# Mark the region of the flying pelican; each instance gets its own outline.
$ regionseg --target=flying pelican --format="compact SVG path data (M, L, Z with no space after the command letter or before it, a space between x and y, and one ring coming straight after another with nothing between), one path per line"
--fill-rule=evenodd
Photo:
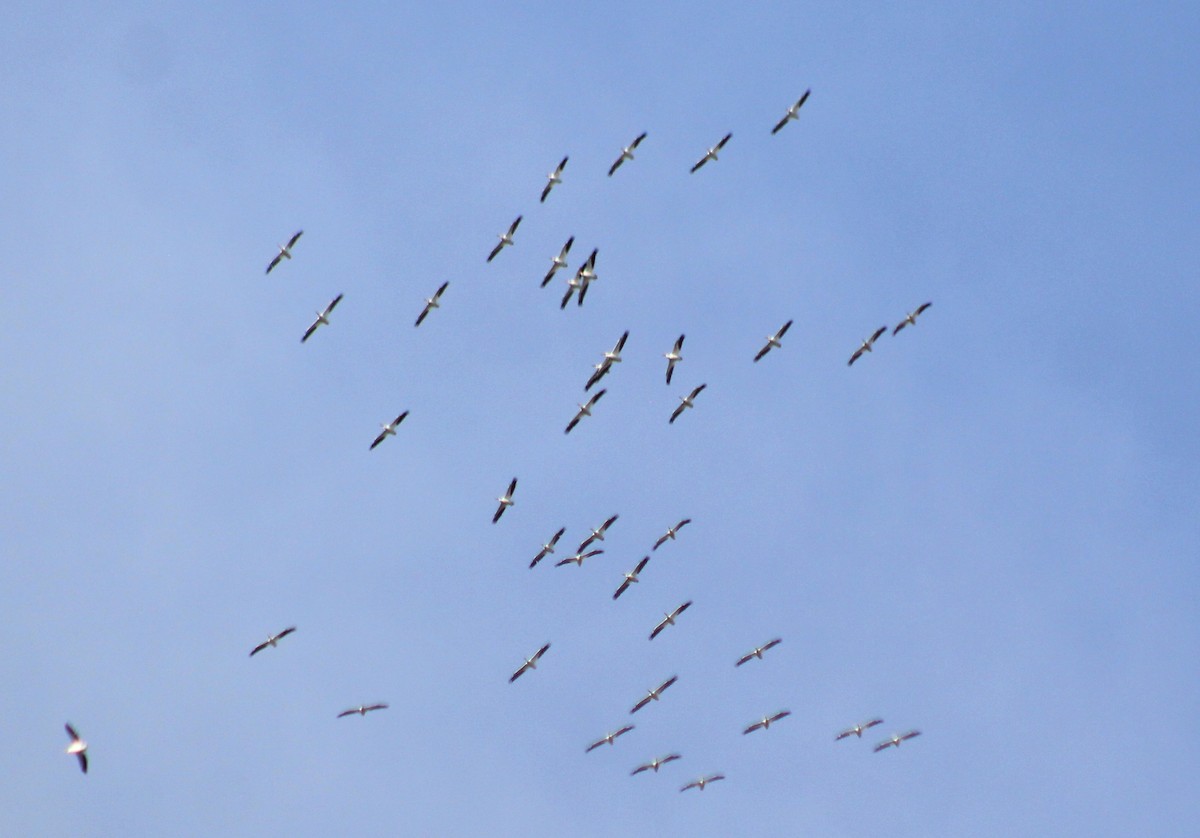
M564 310L576 290L583 287L584 282L581 278L582 266L577 272L575 276L569 279L567 283L567 289L560 303L560 310Z
M673 753L663 757L654 759L649 762L639 766L631 772L631 777L648 770L653 770L656 774L661 766L671 761L681 759L681 754Z
M415 322L414 326L419 327L431 310L440 307L439 300L449 284L448 280L440 286L431 298L425 299L425 305Z
M278 253L269 264L266 270L266 274L269 274L280 262L283 258L292 259L291 250L303 234L303 230L299 230L293 235L285 245L278 245Z
M634 725L626 725L615 731L609 733L591 744L586 748L585 753L593 750L605 744L612 745L616 738L634 729Z
M925 302L914 311L909 313L893 330L893 336L907 325L915 325L917 317L928 308L931 306L931 302Z
M515 476L510 483L508 488L505 494L497 498L499 505L491 522L494 524L500 519L506 508L513 505L512 495L514 494L517 483L517 479Z
M864 731L883 722L881 718L875 718L847 729L841 732L835 737L835 742L853 735L861 738Z
M578 549L583 550L595 541L603 541L607 529L619 518L619 514L614 514L604 521L599 528L590 530L590 534L581 543Z
M668 540L674 540L678 532L682 527L691 522L691 518L686 518L681 520L673 526L668 528L667 530L655 543L652 550L656 550Z
M524 663L512 675L509 680L510 684L513 682L528 670L536 669L538 661L550 647L551 643L546 643L532 656L526 659Z
M665 613L664 619L657 624L650 634L649 639L653 640L663 629L669 625L674 625L676 618L686 610L692 604L691 600L685 602L669 613Z
M336 717L341 718L357 714L361 716L365 716L369 712L388 708L390 706L386 703L378 703L370 705L361 705L357 707L348 709L341 712Z
M634 159L634 151L638 146L647 136L647 132L643 132L627 146L623 147L620 156L610 167L607 175L611 177L614 173L625 161Z
M680 405L675 408L669 420L669 424L673 424L676 419L683 413L685 409L694 407L694 399L706 388L707 384L702 384L692 390L688 396L680 397Z
M307 329L302 338L301 343L306 342L319 326L323 324L328 325L329 322L328 317L341 300L344 294L339 293L326 307L323 311L317 313L317 318Z
M585 385L585 391L590 390L590 388L600 381L606 375L611 371L612 365L611 361L605 359L593 366L594 371Z
M646 696L639 700L630 711L630 714L636 713L651 701L658 701L664 691L677 681L677 676L673 675L656 688L647 691Z
M633 570L624 574L623 581L613 595L614 600L619 598L631 584L639 581L639 575L649 561L650 556L644 556L638 563Z
M682 792L692 788L699 788L702 792L707 784L716 781L725 779L724 775L720 774L713 774L711 775L703 776L683 786L680 790Z
M543 544L542 548L532 561L529 566L531 568L535 567L540 561L548 555L554 553L556 544L565 532L565 527L558 530L547 543Z
M511 224L506 233L498 235L500 240L491 252L487 258L487 262L492 261L499 252L506 246L511 246L513 243L513 236L522 219L521 215L518 216Z
M562 182L562 174L569 157L565 156L564 157L554 171L547 174L548 181L541 194L540 202L544 202L552 189L555 185Z
M706 153L691 169L691 173L695 173L699 168L706 164L710 160L714 161L718 159L718 153L729 140L732 136L732 133L728 133L714 146L709 148Z
M605 352L600 363L594 365L594 372L585 386L585 390L589 389L610 371L612 364L622 362L621 354L630 332L626 330L615 345L613 349Z
M683 359L682 355L680 354L685 337L682 333L675 342L671 351L665 354L668 364L666 374L666 382L669 386L674 370L675 364Z
M588 259L580 269L577 277L581 283L577 300L577 306L582 306L588 288L592 282L599 278L594 269L596 257L598 253L598 248L594 248Z
M65 726L66 731L72 740L64 753L77 755L82 772L86 774L88 770L88 764L87 751L88 745L86 741L81 738L71 724L67 723Z
M874 342L887 331L886 325L876 330L870 337L864 340L859 348L853 353L848 362L848 365L852 365L863 353L872 351L872 347Z
M769 728L771 724L791 714L789 710L783 710L771 716L763 718L744 729L743 735L748 734L760 728L765 730Z
M375 448L389 436L394 436L396 433L396 429L408 415L409 411L405 410L391 422L381 425L382 430L371 444L369 450L373 450Z
M785 115L774 127L771 132L773 135L777 133L786 125L788 121L798 119L799 110L804 104L812 91L808 88L796 103L789 107Z
M557 256L552 258L552 265L541 284L543 288L548 284L559 269L567 267L567 263L566 258L574 241L574 236L570 236L561 249Z
M574 563L581 567L584 560L593 556L605 553L603 549L598 549L585 552L580 552L565 558L557 562L555 566L559 567Z
M591 396L591 397L586 403L578 405L579 409L575 415L570 421L563 432L569 434L572 429L576 426L583 417L591 415L591 410L601 397L606 393L606 389L601 389Z
M275 635L269 635L267 639L252 649L249 655L251 657L268 647L275 647L278 641L295 631L297 627L293 626L286 629Z
M878 752L892 746L899 747L901 742L915 737L920 735L920 730L911 730L905 733L894 735L889 739L882 742L875 746L874 752Z
M776 638L744 655L735 663L735 667L741 666L752 659L762 659L763 653L782 642L782 638Z
M781 339L792 324L793 320L789 320L774 334L766 337L767 343L758 351L753 360L757 362L773 348L781 347Z

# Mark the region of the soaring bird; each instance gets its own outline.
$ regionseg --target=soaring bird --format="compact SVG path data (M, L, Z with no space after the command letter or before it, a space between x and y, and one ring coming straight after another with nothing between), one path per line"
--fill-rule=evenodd
M789 710L783 710L771 716L765 717L752 724L743 730L743 735L748 734L758 729L769 729L771 724L791 714Z
M893 336L907 325L915 325L917 317L928 308L931 306L931 302L925 302L914 311L909 313L893 330Z
M792 324L793 320L789 320L775 333L766 337L767 343L758 351L753 360L757 362L773 348L781 347L781 339Z
M599 528L589 530L590 534L580 543L578 550L583 550L596 541L603 541L606 531L619 519L619 514L614 514L604 521Z
M386 703L378 703L370 705L361 705L357 707L348 709L341 712L336 717L341 718L357 714L361 716L365 716L369 712L386 709L390 706Z
M594 248L588 259L579 270L577 277L580 283L578 290L577 306L582 306L587 291L591 283L599 278L595 271L595 262L598 252L598 248Z
M618 599L631 584L639 581L639 575L649 561L650 556L644 556L638 563L633 570L624 574L623 580L618 588L613 595L614 600Z
M777 133L786 125L788 121L798 119L799 110L804 104L812 91L808 88L794 105L790 106L784 116L774 127L771 132L773 135Z
M583 561L596 555L603 554L605 550L599 549L584 552L580 552L556 562L555 566L558 567L573 563L581 568Z
M506 509L514 504L512 497L515 491L517 484L517 479L515 476L510 483L506 492L501 496L497 498L499 505L492 520L493 525L497 522Z
M767 643L754 649L750 652L744 655L735 663L735 667L740 666L753 659L761 659L764 652L772 648L782 642L782 638L775 638Z
M513 243L513 236L522 219L521 215L518 216L511 224L506 233L499 234L499 242L492 250L487 258L487 262L492 261L499 252L506 246L511 246Z
M714 146L709 148L703 157L697 162L693 166L690 171L694 173L703 166L710 160L715 161L718 159L718 153L729 140L732 136L732 133L728 133Z
M631 772L631 777L648 770L651 770L657 773L659 768L663 765L671 761L681 759L681 754L673 753L666 756L654 759L647 763L640 765Z
M665 613L664 619L655 626L648 639L652 640L668 626L674 624L678 616L691 606L692 601L688 600L669 613Z
M285 245L278 245L278 253L269 264L266 270L267 275L285 258L290 260L292 257L291 250L303 234L303 229L295 233L288 241Z
M408 415L409 411L405 410L391 422L381 425L382 430L371 444L369 450L373 450L389 436L394 436L396 433L396 429Z
M566 258L574 241L574 236L570 236L561 249L558 255L552 258L552 263L551 267L545 276L541 284L543 288L548 284L559 269L567 267L567 263Z
M674 410L669 419L669 424L673 424L676 419L683 413L685 409L694 407L694 399L706 388L707 384L702 384L691 391L689 395L684 397L680 397L680 403Z
M720 780L726 779L723 774L712 774L711 775L703 776L683 786L680 790L682 792L692 788L697 788L703 791L707 784Z
M587 747L585 752L589 752L605 744L612 745L616 738L634 729L634 724L624 726L617 730L609 733L594 742Z
M611 177L614 173L625 161L634 159L634 151L638 146L647 136L647 132L643 132L627 146L623 147L620 155L610 167L607 175Z
M883 722L881 718L875 718L842 731L835 736L835 742L853 735L861 738L864 731Z
M537 565L540 561L548 555L554 553L556 545L565 532L565 527L558 530L547 543L543 544L541 549L529 565L531 569Z
M677 676L672 676L655 688L647 691L646 695L636 703L630 711L630 714L636 713L650 702L659 700L663 692L677 681Z
M82 739L70 723L65 724L66 731L71 738L71 742L64 753L76 755L80 765L82 772L86 774L88 770L88 764L87 751L88 745L86 741Z
M278 641L295 631L297 627L293 626L285 629L275 635L269 635L267 639L252 649L249 655L251 657L268 647L275 647Z
M439 302L442 295L448 287L449 283L448 281L442 284L431 297L425 299L425 305L415 322L414 326L419 327L431 310L440 307Z
M874 752L878 752L890 747L894 746L898 748L903 741L919 736L921 732L918 730L911 730L905 733L894 735L889 739L882 742L875 746Z
M585 390L589 389L609 372L613 364L623 361L620 354L629 336L630 331L626 330L616 343L613 349L605 352L600 362L594 366L594 371L585 386Z
M305 343L320 325L328 325L329 322L328 317L341 300L344 294L339 293L325 308L322 312L317 312L317 318L308 328L300 341Z
M547 175L548 180L541 194L540 202L544 202L554 186L562 182L562 174L569 157L565 156L555 169Z
M526 659L524 663L513 673L509 680L510 684L514 681L528 670L536 669L538 661L550 647L551 643L546 643L532 656Z
M576 426L583 417L591 415L592 408L606 392L606 389L601 389L594 393L586 403L578 404L579 409L575 415L569 422L564 431L565 434L569 434L572 429Z
M859 348L855 350L848 362L848 365L852 365L863 353L872 351L873 343L881 336L887 332L887 327L883 326L878 329L868 338L864 340Z
M585 385L585 391L589 390L612 370L612 362L605 359L593 366L593 373L589 378Z
M652 550L656 550L668 540L674 540L678 532L682 527L691 522L691 518L686 518L681 520L673 526L669 527L666 531L655 543Z
M685 337L682 333L675 342L671 351L664 355L668 362L666 374L666 382L669 386L676 363L682 360L683 356L680 354Z

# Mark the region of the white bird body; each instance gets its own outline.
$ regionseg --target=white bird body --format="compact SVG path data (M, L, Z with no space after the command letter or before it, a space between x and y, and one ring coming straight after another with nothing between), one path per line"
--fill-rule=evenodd
M546 643L532 656L526 659L524 663L511 676L509 682L511 683L527 671L537 668L537 663L550 647L551 643Z
M670 351L664 355L668 362L666 374L666 382L669 386L676 363L682 360L681 350L685 338L685 334L681 334Z
M798 101L789 107L785 115L774 127L770 133L774 134L778 133L790 120L798 120L799 112L811 93L811 89L805 91Z
M614 173L625 161L634 159L634 151L641 142L647 136L647 132L643 132L631 143L623 148L619 157L610 167L607 175L611 177Z
M517 483L517 478L514 476L505 494L497 498L499 505L492 520L494 525L503 514L508 507L514 505L513 497Z
M883 722L882 718L873 718L874 719L858 724L839 733L835 738L836 741L846 738L852 735L861 738L864 731Z
M775 638L767 643L754 649L740 658L735 664L735 667L740 666L752 659L757 659L761 660L764 652L772 648L782 642L782 638Z
M691 167L691 172L694 173L700 168L710 161L716 161L718 158L718 153L729 140L732 136L732 133L728 133L716 144L708 149L704 156Z
M81 771L86 774L88 770L88 759L87 754L88 744L76 731L71 724L67 723L65 726L66 731L71 738L71 741L64 753L71 754L76 756L80 765Z
M267 275L285 258L290 260L292 257L291 250L303 234L303 230L299 230L293 235L286 244L277 245L278 253L269 264L266 270Z

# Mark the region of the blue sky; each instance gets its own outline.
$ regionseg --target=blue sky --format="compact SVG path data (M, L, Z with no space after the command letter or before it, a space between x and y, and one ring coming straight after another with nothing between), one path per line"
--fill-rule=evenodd
M1186 3L1047 11L1041 5L623 4L597 9L463 3L452 10L215 3L1 11L0 233L6 308L0 339L0 638L3 642L0 833L16 835L836 835L1189 834L1197 814L1199 384L1191 333L1197 318L1198 9ZM596 246L598 279L582 308L558 309L565 276L540 289L550 258L573 234L572 269ZM604 554L575 569L527 563L560 525L567 550L614 512ZM592 366L626 329L631 337L594 414L564 436ZM849 369L845 360L864 337L929 299L934 307ZM664 529L683 516L694 522L653 556L639 583L614 604L610 593ZM90 741L88 777L64 753L68 720ZM264 277L276 243L304 228L294 259ZM299 344L314 311L344 292L330 325ZM632 703L671 674L680 678L660 702L630 717ZM695 605L654 642L645 638L662 613L690 598ZM832 741L839 730L876 714L886 721L860 741ZM496 235L521 213L516 244L485 265ZM686 355L668 388L662 355L683 332ZM510 673L545 641L553 644L539 668L509 685ZM794 319L781 349L752 364L764 336ZM656 774L628 776L635 765L674 750L684 756ZM727 131L734 136L718 160L693 175L687 169ZM516 475L516 505L493 527L494 499ZM408 409L398 435L368 452L379 424ZM442 307L414 330L423 299L448 280ZM677 397L703 382L696 408L668 426ZM612 179L607 166L641 130L649 137ZM566 154L564 183L539 205L545 174ZM769 129L808 87L802 116L774 137ZM634 732L590 754L586 745L632 718ZM913 727L923 736L874 755L875 741ZM777 635L784 644L737 670L737 657ZM299 631L252 660L251 647L290 624ZM786 707L791 717L744 737L746 724ZM701 793L678 787L712 771L728 778ZM337 720L339 710L380 700L389 710Z

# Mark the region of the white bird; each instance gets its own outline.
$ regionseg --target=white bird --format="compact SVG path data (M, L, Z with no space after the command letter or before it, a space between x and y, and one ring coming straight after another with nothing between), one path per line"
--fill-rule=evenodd
M669 613L665 613L664 619L657 624L651 633L649 639L652 640L668 626L674 624L678 616L691 606L692 601L690 600L685 602Z
M487 257L487 262L491 262L495 257L504 247L513 245L513 236L523 217L519 215L511 224L506 233L500 234L498 236L500 240Z
M612 362L605 359L593 366L593 372L589 378L585 385L585 391L589 390L593 386L612 370Z
M541 284L543 288L548 284L559 269L567 267L567 263L566 258L574 241L574 236L570 236L561 249L558 255L552 258L552 263L551 267L545 276Z
M773 348L781 347L781 339L790 327L793 321L789 320L775 333L766 337L767 343L758 351L753 360L757 362Z
M683 786L680 790L682 792L692 788L699 788L702 792L708 783L725 779L724 775L720 774L713 774L711 775L703 776Z
M920 735L920 730L911 730L905 733L894 735L889 739L882 742L875 746L874 752L878 752L892 746L899 747L901 742L915 737Z
M853 353L848 362L848 365L852 365L863 353L872 351L872 347L874 342L887 331L887 327L883 326L878 329L868 338L864 340L859 348Z
M87 742L81 738L71 724L67 723L65 726L66 731L72 740L64 753L76 755L78 759L82 772L86 774L88 770Z
M251 657L268 647L275 647L278 641L292 633L296 630L295 625L282 631L275 635L269 635L267 639L252 649L249 655Z
M588 259L580 269L577 277L580 282L579 291L577 299L577 306L582 306L587 290L592 282L599 278L594 269L596 257L598 253L598 248L594 248Z
M409 410L405 410L392 421L381 425L382 430L371 444L369 450L373 450L389 436L395 436L397 428L409 414Z
M728 133L714 146L709 148L703 157L690 169L693 174L701 167L711 160L715 162L718 158L718 153L729 140L732 136L732 133Z
M442 284L436 291L432 297L425 299L425 305L415 322L414 326L419 327L431 310L440 307L439 301L442 295L449 285L448 281Z
M676 362L682 361L683 357L680 353L685 339L685 335L681 334L675 343L671 351L665 354L668 364L666 374L666 384L670 384Z
M782 638L776 638L744 655L735 663L735 667L743 665L752 659L761 659L764 652L772 648L782 642Z
M515 491L517 484L517 479L515 476L510 483L508 489L505 494L497 498L499 505L492 520L493 525L497 522L508 506L515 505L512 497Z
M292 259L291 250L303 234L303 230L299 230L293 235L285 245L278 245L278 253L269 264L265 274L268 274L279 264L282 259Z
M893 336L907 325L915 325L917 317L928 308L931 306L931 302L925 302L914 311L909 313L893 330Z
M595 541L603 541L606 532L610 526L618 520L620 514L614 514L602 523L600 527L589 531L590 533L580 544L578 548L581 551L585 549Z
M603 549L596 549L585 552L580 552L556 562L556 567L561 567L573 563L580 567L585 559L605 553Z
M649 561L650 556L644 556L638 563L633 570L624 574L623 580L618 588L613 595L614 600L619 598L631 584L639 581L639 575Z
M773 135L777 133L786 125L788 121L798 119L799 110L804 104L812 91L808 88L796 103L789 107L785 115L774 127L771 132Z
M601 397L606 393L606 389L601 389L592 395L586 403L578 404L578 411L565 428L564 433L569 434L572 429L576 426L583 417L592 415L591 410Z
M650 702L659 700L663 692L677 681L677 676L672 676L655 688L647 691L646 696L639 700L630 711L630 714L636 713Z
M626 725L615 731L609 733L591 744L586 748L585 752L589 752L605 744L612 745L616 738L634 729L634 725Z
M694 407L694 399L706 388L707 384L702 384L691 391L689 395L684 397L680 397L680 405L675 408L669 420L669 424L673 424L676 419L683 413L685 409Z
M546 556L554 553L556 545L565 532L565 527L558 530L547 543L543 544L541 549L529 565L530 569L534 567Z
M322 312L317 312L317 318L307 329L302 338L301 343L306 342L320 325L329 325L328 317L341 300L344 294L339 293L325 308Z
M678 532L682 527L691 522L691 518L686 518L681 520L673 526L668 528L667 530L655 543L652 550L656 550L668 540L674 540Z
M835 742L853 735L861 738L864 731L883 722L882 718L875 718L866 722L856 725L841 732L835 736Z
M671 761L681 759L681 754L673 753L666 756L654 759L647 763L640 765L631 772L631 777L648 770L653 770L656 774L661 766Z
M532 656L526 659L524 663L513 674L510 678L509 683L513 682L528 670L536 669L538 661L550 647L551 643L546 643Z
M585 386L585 390L589 389L611 370L612 364L622 362L621 353L630 332L626 330L615 345L613 349L605 352L600 363L594 365L594 372Z
M341 718L357 714L361 716L365 716L369 712L388 708L390 706L386 703L378 703L370 705L361 705L355 708L351 708L338 713L337 718Z
M771 716L765 717L747 727L743 732L743 735L748 734L760 728L765 730L769 728L771 724L791 714L789 710L783 710Z
M564 310L575 291L583 287L584 282L581 278L582 266L572 278L568 279L567 284L567 289L560 303L560 310Z
M647 132L643 132L627 146L623 147L620 155L610 167L607 175L611 177L614 173L625 161L634 159L634 151L638 146L647 136Z
M562 174L569 157L565 156L564 157L554 171L547 174L548 181L541 194L540 202L544 202L552 189L555 185L562 182Z

